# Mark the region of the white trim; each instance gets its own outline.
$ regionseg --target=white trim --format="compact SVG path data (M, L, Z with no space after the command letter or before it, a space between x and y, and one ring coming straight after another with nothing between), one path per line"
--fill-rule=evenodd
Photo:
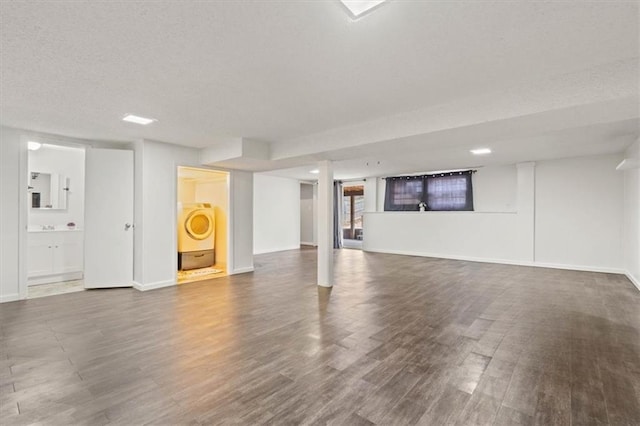
M636 288L640 291L640 280L639 280L635 277L634 277L632 273L628 271L623 272L626 276Z
M144 284L134 281L132 283L133 288L139 291L146 291L153 290L173 286L177 284L175 280L166 280L164 281L159 281L152 283Z
M623 269L619 268L603 267L583 265L558 264L538 262L535 262L530 266L538 267L555 269L572 270L581 271L602 273L619 274L624 274L625 272Z
M0 295L0 303L4 303L16 301L20 300L21 298L19 294L20 293L11 293L13 294L4 295Z
M235 269L228 275L231 275L240 274L245 273L254 272L254 268L252 265L251 267L247 267Z
M364 249L364 251L369 252L403 255L423 257L428 257L455 260L486 263L490 263L511 265L535 267L557 269L604 273L621 274L625 274L624 270L619 268L601 267L582 265L559 264L502 259L474 257L470 256L447 255L428 253L414 252L398 250L378 250Z
M19 228L18 247L18 299L27 299L28 291L28 257L27 242L28 236L27 232L28 224L28 200L27 191L21 190L28 187L28 179L27 179L29 167L28 160L28 136L21 134L20 138L19 153L19 169L20 173L19 182L20 187L18 203L19 203L19 215L18 224ZM8 295L7 297L12 297L12 295Z
M301 241L300 244L301 245L317 247L317 244L312 242Z

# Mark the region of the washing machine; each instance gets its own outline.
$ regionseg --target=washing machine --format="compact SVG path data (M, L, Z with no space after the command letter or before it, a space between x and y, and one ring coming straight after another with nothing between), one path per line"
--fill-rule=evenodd
M182 271L213 266L215 262L215 209L208 203L178 203L178 270Z

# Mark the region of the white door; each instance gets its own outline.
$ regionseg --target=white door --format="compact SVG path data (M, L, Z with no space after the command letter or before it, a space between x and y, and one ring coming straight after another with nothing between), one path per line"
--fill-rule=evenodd
M133 151L91 148L86 151L85 225L85 267L84 276L85 288L131 287L133 279L133 240L134 164Z

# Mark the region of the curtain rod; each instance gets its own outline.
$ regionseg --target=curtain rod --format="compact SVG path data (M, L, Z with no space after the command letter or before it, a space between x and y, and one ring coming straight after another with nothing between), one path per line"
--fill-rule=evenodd
M467 170L462 170L450 171L434 173L419 175L406 175L394 176L384 177L381 179L399 179L404 178L408 179L415 178L436 177L451 176L458 174L459 175L470 173L471 174L478 172L474 169L469 169Z

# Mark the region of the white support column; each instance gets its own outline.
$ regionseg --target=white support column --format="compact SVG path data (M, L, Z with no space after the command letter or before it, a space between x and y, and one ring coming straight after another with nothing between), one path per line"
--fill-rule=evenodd
M317 285L325 287L333 287L333 169L331 161L320 161L318 164L319 173L318 184L318 209L317 242L318 246L317 251L317 265L318 269L317 274Z

